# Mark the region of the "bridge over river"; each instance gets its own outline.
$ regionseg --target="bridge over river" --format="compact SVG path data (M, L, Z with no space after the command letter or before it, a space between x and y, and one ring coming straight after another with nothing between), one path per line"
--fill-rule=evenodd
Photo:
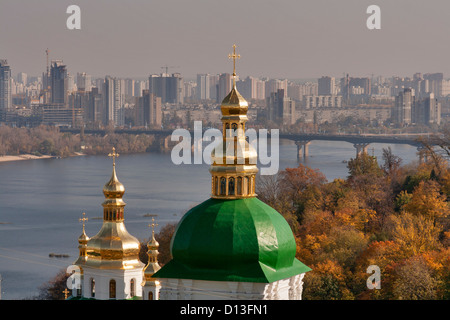
M308 147L312 141L318 140L327 141L342 141L350 143L356 148L356 157L363 152L367 152L368 146L372 143L395 144L406 144L414 146L419 150L422 148L422 144L418 139L422 137L429 138L429 133L413 134L399 134L395 135L379 134L361 134L357 135L347 134L300 134L284 133L279 133L279 138L294 141L297 146L297 154L298 158L303 158L309 156ZM167 145L174 130L155 130L133 129L116 129L113 133L122 134L142 134L155 135L164 140L164 145ZM84 129L84 134L94 134L103 135L107 134L107 130L95 129ZM68 132L76 134L80 134L80 129L72 128L60 128L60 132ZM190 130L191 137L194 131ZM270 129L267 134L270 136Z

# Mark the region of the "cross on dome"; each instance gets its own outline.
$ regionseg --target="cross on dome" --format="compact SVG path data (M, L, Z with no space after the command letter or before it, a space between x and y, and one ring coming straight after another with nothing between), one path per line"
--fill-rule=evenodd
M88 221L88 220L89 219L84 216L86 215L84 211L82 214L83 217L78 220L81 222L82 222L83 230L83 234L85 231L85 222Z
M240 54L236 54L236 46L234 43L233 48L233 54L229 54L228 57L229 59L233 59L233 82L235 85L236 69L236 59L240 59Z
M108 154L108 157L112 157L113 159L113 166L115 166L115 159L120 156L118 155L120 154L116 153L115 148L114 146L112 149L112 152Z

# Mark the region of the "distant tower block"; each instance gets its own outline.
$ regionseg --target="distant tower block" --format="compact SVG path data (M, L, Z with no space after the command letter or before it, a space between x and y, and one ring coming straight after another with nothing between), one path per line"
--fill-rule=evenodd
M297 159L300 159L305 158L309 156L309 143L310 145L311 141L296 141L295 143L297 146Z
M357 157L363 153L367 153L368 148L369 144L370 143L355 143L354 146L356 149L356 157Z

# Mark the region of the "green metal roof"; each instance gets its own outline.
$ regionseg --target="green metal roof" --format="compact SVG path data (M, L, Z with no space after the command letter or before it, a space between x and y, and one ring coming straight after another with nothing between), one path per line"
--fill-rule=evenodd
M232 200L212 198L189 210L179 223L172 239L171 250L173 259L154 274L154 278L169 278L226 281L257 282L268 283L283 279L312 270L295 258L296 248L295 238L286 220L274 209L256 198L236 199Z

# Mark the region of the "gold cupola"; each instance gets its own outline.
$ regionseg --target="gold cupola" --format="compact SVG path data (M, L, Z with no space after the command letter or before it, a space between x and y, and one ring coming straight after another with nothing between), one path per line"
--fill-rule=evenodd
M158 249L160 244L156 241L155 237L154 228L159 225L155 223L154 218L152 218L152 223L148 226L152 228L152 234L151 238L147 244L147 248L148 262L145 268L144 267L144 272L142 286L143 286L148 282L156 284L154 285L160 284L158 280L152 277L152 275L161 269L157 258L159 253Z
M245 133L246 127L248 106L247 102L238 91L236 87L236 59L241 58L236 53L236 45L233 45L233 54L229 54L229 58L233 60L233 86L230 93L224 98L221 104L223 135L222 142L212 151L210 172L212 176L212 190L211 197L219 199L234 199L255 197L255 176L258 171L257 166L257 152L247 141Z
M79 247L78 245L79 251L79 256L77 260L74 264L79 265L79 266L84 265L87 260L87 253L86 255L87 248L87 244L90 239L87 235L85 231L85 222L89 220L85 216L85 212L82 213L83 217L78 220L83 223L82 224L82 233L79 237L78 239Z
M122 199L125 189L122 183L118 180L115 165L115 159L120 155L115 152L115 147L112 152L108 155L113 158L113 171L110 179L103 188L103 192L105 196L105 200L102 204L103 208L103 224L99 232L87 242L87 265L98 268L111 269L129 269L143 266L139 259L139 255L140 245L139 241L126 230L124 222L124 208L126 204Z

